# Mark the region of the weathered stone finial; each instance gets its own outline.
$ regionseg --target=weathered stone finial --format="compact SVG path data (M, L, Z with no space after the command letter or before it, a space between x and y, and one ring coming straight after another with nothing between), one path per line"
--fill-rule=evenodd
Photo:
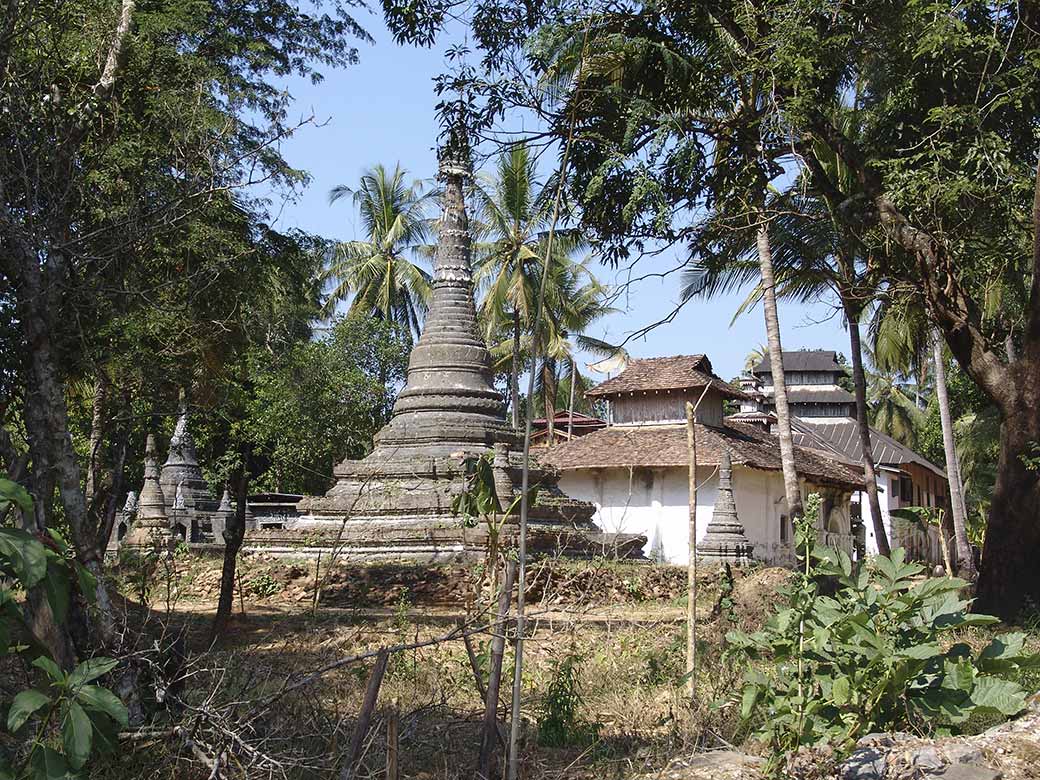
M137 516L123 543L129 546L140 547L150 547L156 544L169 544L172 539L165 507L165 500L159 479L159 467L154 434L149 434L146 443L144 482L138 502Z
M708 525L704 539L697 546L698 558L711 562L743 563L752 560L752 549L738 516L733 494L731 459L728 450L723 450L719 468L719 485L711 519Z
M223 492L217 512L231 513L232 509L230 495L228 486L225 484Z
M138 508L138 498L136 492L131 490L127 494L125 503L122 510L126 515L131 516L137 512Z

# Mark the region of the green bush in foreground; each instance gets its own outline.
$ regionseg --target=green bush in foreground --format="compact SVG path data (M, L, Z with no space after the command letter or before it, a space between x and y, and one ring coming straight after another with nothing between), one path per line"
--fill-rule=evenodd
M19 598L32 588L41 588L58 623L68 616L73 579L78 581L80 592L88 599L94 592L94 577L75 560L72 552L61 536L52 531L48 543L22 530L0 526L0 657L19 655L41 672L45 687L24 689L15 695L7 710L6 727L11 734L27 732L25 747L16 761L0 755L0 780L70 780L87 776L86 766L91 754L113 749L119 727L127 727L127 711L121 701L107 689L93 683L117 667L117 660L100 657L85 660L66 674L41 647L20 642L31 635ZM32 512L32 500L25 490L12 481L0 478L0 518L13 506L26 513Z
M807 522L797 529L803 567L798 582L784 593L789 602L759 631L749 635L732 631L727 638L733 650L746 654L751 661L742 692L741 717L761 723L756 734L770 745L774 768L784 755L805 746L826 744L843 754L858 738L872 731L908 730L950 734L974 715L995 714L1009 718L1025 709L1027 692L1011 678L1040 665L1040 657L1026 652L1024 633L1001 634L978 654L961 641L943 650L941 636L962 627L992 625L997 618L965 612L970 603L959 596L967 583L955 578L915 579L924 567L904 561L904 550L896 549L890 557L877 556L858 569L844 552L814 546L815 532ZM817 582L822 575L836 578L838 587L834 597L819 594Z

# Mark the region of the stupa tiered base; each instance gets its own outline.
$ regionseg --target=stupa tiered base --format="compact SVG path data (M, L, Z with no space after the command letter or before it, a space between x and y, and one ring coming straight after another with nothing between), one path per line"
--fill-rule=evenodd
M249 532L245 541L246 547L262 547L267 553L316 555L319 550L337 549L342 559L367 559L453 561L483 558L488 547L489 529L484 522L471 523L453 513L452 502L465 484L463 453L477 455L487 451L470 446L464 451L438 457L409 456L381 447L365 460L346 462L336 469L337 483L325 496L304 498L297 507L302 516L288 521L283 528ZM567 497L557 488L555 474L534 464L530 473L531 485L538 485L528 516L528 548L530 552L585 557L617 552L624 556L637 554L644 541L642 537L603 535L591 520L593 505ZM522 459L520 453L508 451L504 442L496 445L493 470L500 506L509 507L520 493ZM499 529L500 545L514 546L519 532L516 507Z

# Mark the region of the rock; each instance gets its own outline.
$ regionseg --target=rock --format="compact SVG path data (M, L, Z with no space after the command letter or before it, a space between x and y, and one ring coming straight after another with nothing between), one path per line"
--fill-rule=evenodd
M924 772L934 772L942 769L946 765L935 746L927 745L918 748L910 754L910 762L913 767Z
M954 764L976 764L982 762L983 755L980 749L974 745L961 743L955 743L945 747L944 751L949 763Z
M959 763L950 765L942 772L927 776L936 780L1000 780L1004 777L1001 772L993 770L987 767L974 764Z
M885 752L873 747L859 747L842 765L840 771L842 780L881 780L885 778L887 765Z

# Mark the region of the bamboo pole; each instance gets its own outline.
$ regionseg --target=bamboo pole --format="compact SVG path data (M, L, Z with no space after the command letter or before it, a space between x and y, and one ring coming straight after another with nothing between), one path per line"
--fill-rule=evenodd
M507 562L497 605L497 628L493 636L491 660L485 704L481 745L476 774L476 780L492 780L491 763L494 747L499 738L497 716L498 704L506 637L506 619L508 615L511 593L516 573L516 563L510 558Z
M686 672L688 680L688 689L691 705L695 703L696 689L695 675L696 669L696 635L697 557L696 552L697 538L696 518L697 500L695 406L687 400L686 405L686 417L689 482L689 555L687 571L688 576L687 637Z
M688 578L687 607L687 644L686 673L688 680L688 690L691 706L695 704L696 690L696 658L697 624L696 606L697 598L697 525L696 521L698 488L696 470L697 465L696 420L696 412L710 388L710 384L704 388L695 405L689 401L685 403L688 456L689 518L688 522L689 552L687 571Z
M345 763L340 774L340 780L350 780L354 775L354 767L359 759L364 740L369 730L371 719L378 697L380 686L386 670L389 657L389 652L385 649L378 654L376 661L370 674L362 706Z
M393 698L387 721L386 770L386 780L399 780L399 705L398 699Z
M527 532L530 494L530 455L535 377L540 346L538 335L543 315L545 294L556 228L560 215L567 166L573 141L577 101L570 117L567 137L562 156L553 210L547 237L541 283L538 293L533 329L532 350L526 404L526 418L524 435L518 542L518 589L516 607L516 633L509 741L509 751L506 780L519 780L519 749L521 718L523 653L525 624L525 592L526 582ZM581 83L588 44L591 17L585 28L582 52L576 77L576 91L580 92Z

